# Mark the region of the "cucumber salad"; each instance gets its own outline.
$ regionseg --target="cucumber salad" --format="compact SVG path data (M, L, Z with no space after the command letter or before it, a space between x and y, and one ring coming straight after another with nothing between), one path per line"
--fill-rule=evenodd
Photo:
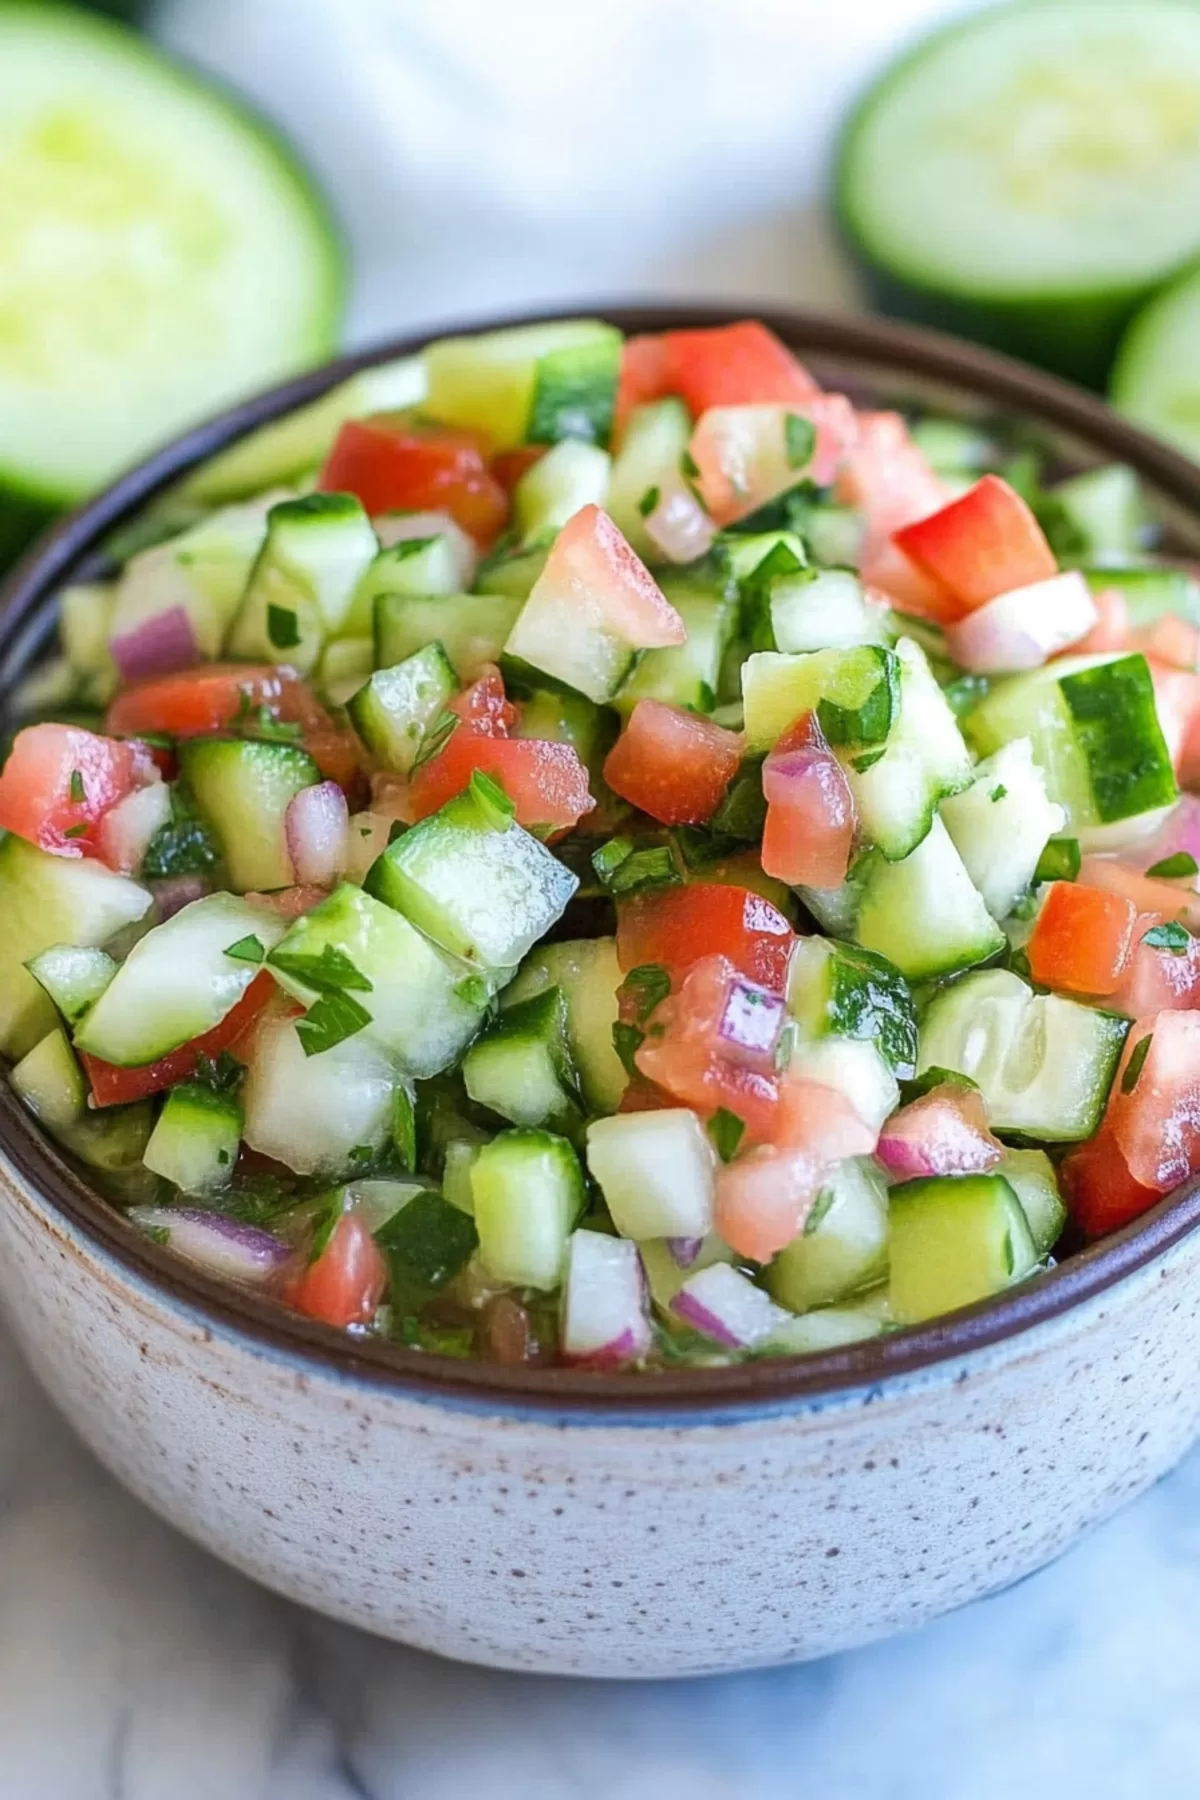
M832 1347L920 1322L994 1295L1143 1213L1200 1167L1200 802L1182 789L1200 782L1200 585L1161 555L1131 472L1105 466L1060 479L1020 429L862 408L827 390L759 323L624 338L606 322L571 320L438 341L416 358L370 370L208 463L128 530L103 577L62 592L60 654L25 683L0 783L0 1041L14 1090L61 1149L143 1234L193 1263L324 1324L458 1357L596 1368L697 1366Z

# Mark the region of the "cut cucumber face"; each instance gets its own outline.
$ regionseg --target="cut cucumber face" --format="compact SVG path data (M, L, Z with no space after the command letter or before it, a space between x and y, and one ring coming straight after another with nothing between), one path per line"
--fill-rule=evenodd
M291 745L239 739L195 739L180 748L181 769L201 812L217 833L232 887L239 892L263 891L290 885L295 878L286 840L285 817L288 804L297 792L320 781L318 767L305 752Z
M1135 318L1121 342L1110 380L1110 396L1117 409L1146 429L1167 440L1193 458L1200 456L1200 269L1192 269L1154 298Z
M991 9L920 44L866 95L842 140L836 200L843 226L894 310L949 325L1099 386L1122 327L1135 304L1200 249L1200 139L1179 124L1200 112L1200 11L1177 0L1029 0L1024 4Z
M321 359L333 348L344 280L340 247L326 207L272 130L125 31L66 8L19 5L0 9L0 188L6 199L0 242L0 306L8 323L0 349L0 491L50 506L72 502L180 430L232 400Z

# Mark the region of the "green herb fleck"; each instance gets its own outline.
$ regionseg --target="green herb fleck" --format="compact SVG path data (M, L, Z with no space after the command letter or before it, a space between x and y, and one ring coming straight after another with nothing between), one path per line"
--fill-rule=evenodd
M72 803L83 804L86 799L86 792L82 772L78 769L73 769L70 776L69 787L69 796Z
M1008 793L1007 787L1003 784L999 784L991 790L989 798L992 803L996 803L1004 799Z
M694 480L700 477L700 469L690 451L685 448L680 457L679 468L684 477Z
M398 1086L393 1103L391 1138L396 1159L402 1173L410 1173L416 1168L417 1154L417 1137L416 1116L413 1096L405 1086Z
M620 989L620 994L633 1000L635 1021L639 1024L644 1024L654 1010L671 992L671 978L666 968L657 964L645 964L634 968L625 977Z
M829 1212L836 1197L836 1191L832 1186L821 1189L805 1220L802 1236L810 1236L816 1232Z
M292 977L306 987L323 994L339 994L346 990L372 992L372 982L360 972L343 950L327 942L318 955L286 949L286 940L268 957L271 966Z
M603 887L614 898L627 895L647 887L677 884L680 879L669 847L665 845L635 851L629 839L615 838L592 855L592 866Z
M192 1080L218 1093L227 1094L236 1089L245 1075L244 1066L226 1050L222 1050L215 1060L203 1052L198 1055Z
M722 1161L728 1163L735 1155L744 1134L745 1122L727 1109L720 1107L708 1122L707 1131L713 1145Z
M1141 941L1152 948L1164 949L1175 955L1186 954L1192 941L1191 935L1184 926L1175 922L1168 922L1152 927L1144 933Z
M296 611L270 602L267 607L267 634L270 642L276 649L285 650L297 646L301 640Z
M416 1311L462 1269L478 1245L478 1235L473 1219L434 1191L428 1189L413 1196L375 1232L375 1241L387 1254L390 1270L390 1299L394 1309Z
M614 1049L628 1075L632 1080L638 1073L635 1059L636 1053L644 1039L644 1033L634 1024L617 1020L612 1026L612 1040Z
M453 990L454 996L465 1004L475 1008L482 1008L486 1006L491 996L487 981L477 973L466 976L456 983Z
M433 722L424 735L420 750L413 764L411 773L414 773L443 749L453 733L462 722L459 714L449 709L444 709Z
M1179 852L1152 865L1146 870L1146 874L1151 877L1170 879L1196 876L1198 869L1197 860L1187 852Z
M851 765L855 772L864 773L877 764L886 753L886 747L865 753L852 759Z
M82 822L65 829L63 833L64 837L71 839L75 839L84 835L89 828L87 822Z
M217 1150L217 1161L219 1165L226 1166L231 1162L230 1154L228 1150L222 1147Z
M248 934L224 950L223 954L233 959L253 964L262 964L266 954L264 946L258 937L253 934Z
M801 415L789 412L785 416L784 426L786 455L788 467L794 470L804 467L812 458L816 440L815 428L810 420Z
M516 806L500 784L480 769L476 768L472 773L469 785L469 792L483 815L488 828L497 832L506 832L514 821Z
M296 1022L296 1031L306 1058L331 1049L371 1024L371 1014L347 992L322 993L305 1016Z
M660 490L658 486L651 486L645 490L638 502L638 511L642 518L646 518L656 509L660 502Z
M176 876L207 873L217 861L217 849L205 824L200 817L191 794L182 783L177 782L170 787L170 817L153 836L143 859L140 873L143 879L168 879Z
M1153 1032L1140 1040L1131 1053L1121 1081L1121 1092L1127 1095L1133 1092L1140 1077L1152 1044Z
M1076 838L1058 837L1049 840L1042 852L1035 870L1034 879L1036 883L1057 880L1075 881L1079 873L1082 859L1081 846Z

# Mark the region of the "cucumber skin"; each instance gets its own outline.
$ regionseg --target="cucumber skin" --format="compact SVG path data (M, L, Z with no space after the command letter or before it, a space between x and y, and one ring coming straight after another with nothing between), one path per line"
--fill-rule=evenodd
M1142 304L1179 272L1166 270L1154 281L1086 292L1047 293L1023 299L938 289L878 262L857 226L851 169L858 133L891 85L905 80L911 67L951 38L972 31L977 19L970 15L922 37L907 54L892 63L864 93L843 128L835 148L832 187L832 215L839 234L867 290L870 309L986 345L1036 365L1102 393L1123 334Z

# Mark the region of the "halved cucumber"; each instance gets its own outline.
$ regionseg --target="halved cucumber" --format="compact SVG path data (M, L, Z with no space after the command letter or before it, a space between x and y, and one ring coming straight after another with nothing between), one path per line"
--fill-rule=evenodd
M836 180L840 218L890 307L988 341L1100 386L1119 333L1134 306L1200 249L1200 140L1180 123L1200 110L1200 12L1175 0L1140 0L1132 6L1105 0L1028 0L958 23L920 45L883 76L861 104L843 139Z
M217 1025L240 999L258 971L257 961L226 954L249 937L256 938L263 956L283 934L284 922L275 913L225 893L215 893L193 902L148 933L135 946L76 1030L76 1043L82 1049L119 1066L137 1066L152 1062Z
M505 329L477 335L438 340L423 352L427 381L426 412L445 423L484 431L499 450L526 443L554 443L569 436L603 444L608 440L619 370L622 335L615 327L594 320L578 319Z
M343 283L341 252L325 206L272 130L133 35L69 8L17 5L0 10L0 189L5 195L4 312L9 323L0 352L0 491L30 508L52 509L75 500L183 428L236 398L324 357L332 349Z
M57 1024L55 1008L48 993L25 968L27 962L53 945L101 946L147 915L152 903L149 892L131 880L112 873L94 859L70 859L45 853L14 834L0 838L0 1011L0 1052L14 1058L21 1057Z
M291 885L295 877L287 846L284 822L288 804L297 792L320 781L319 768L305 752L289 744L217 738L192 740L180 747L181 770L200 810L218 837L232 887L239 892L273 889Z

